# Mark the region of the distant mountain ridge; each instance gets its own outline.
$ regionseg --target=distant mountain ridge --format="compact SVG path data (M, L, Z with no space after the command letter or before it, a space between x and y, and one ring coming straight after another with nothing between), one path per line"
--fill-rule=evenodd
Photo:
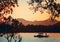
M22 24L27 25L32 25L30 24L35 25L53 25L57 23L59 22L56 20L52 22L50 19L43 21L35 21L31 22L33 21L28 21L21 18L16 19L20 22L22 22Z

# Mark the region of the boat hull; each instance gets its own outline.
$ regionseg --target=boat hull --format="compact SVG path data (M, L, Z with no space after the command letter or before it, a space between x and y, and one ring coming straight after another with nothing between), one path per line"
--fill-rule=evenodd
M37 35L33 36L35 37L39 37L40 38L45 37L49 37L49 36Z

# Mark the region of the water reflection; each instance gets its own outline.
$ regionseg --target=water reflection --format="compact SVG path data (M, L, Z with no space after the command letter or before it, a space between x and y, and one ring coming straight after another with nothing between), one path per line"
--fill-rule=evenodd
M38 33L17 33L16 35L17 35L21 34L19 35L23 37L21 38L34 38L34 35L38 35ZM60 37L60 33L48 33L46 34L50 36L48 37Z
M8 33L9 34L0 34L0 42L60 42L60 33L46 33L50 36L46 38L41 38L35 37L33 36L39 34L37 33L16 33L12 34Z
M8 42L19 42L23 39L22 38L19 34L18 36L14 35L17 33L1 33L0 36L1 37L5 38L7 41Z

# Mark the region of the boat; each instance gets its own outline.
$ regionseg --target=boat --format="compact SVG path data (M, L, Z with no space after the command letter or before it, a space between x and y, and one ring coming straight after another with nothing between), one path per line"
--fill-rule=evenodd
M48 33L43 33L45 34L42 33L37 34L39 35L34 35L34 37L40 37L38 38L46 37L50 37L46 34Z

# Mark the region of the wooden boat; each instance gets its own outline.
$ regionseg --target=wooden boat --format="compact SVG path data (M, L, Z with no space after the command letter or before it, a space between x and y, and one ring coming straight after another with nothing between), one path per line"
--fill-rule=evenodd
M39 37L40 38L45 37L49 37L46 32L44 36L42 32L42 34L39 33L38 35L34 35L34 37Z

